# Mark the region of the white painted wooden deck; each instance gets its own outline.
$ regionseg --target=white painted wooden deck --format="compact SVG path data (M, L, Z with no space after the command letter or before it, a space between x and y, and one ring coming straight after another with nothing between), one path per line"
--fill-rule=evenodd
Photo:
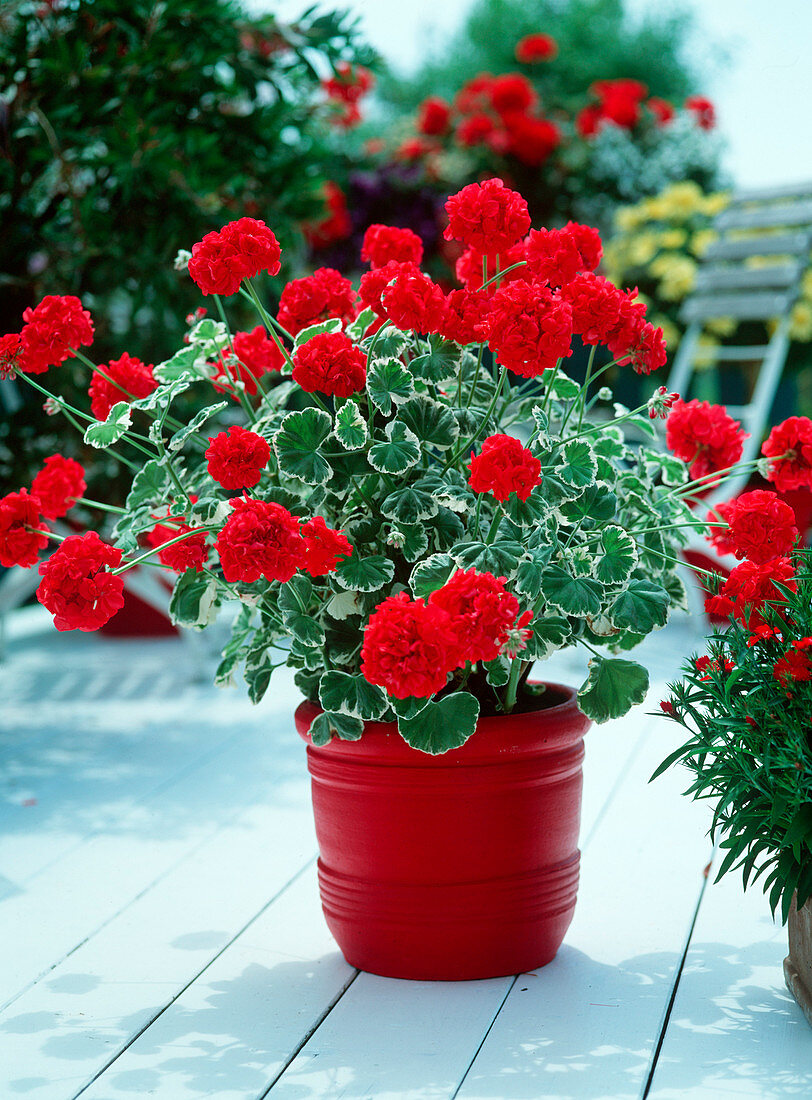
M130 642L52 633L36 609L12 617L0 681L0 1098L129 1100L133 1097L304 1100L308 1098L466 1098L707 1098L812 1096L812 1033L782 983L785 931L774 925L761 894L743 895L737 881L710 886L706 812L679 795L686 778L675 773L649 785L648 776L674 743L676 727L647 715L696 638L684 619L646 643L655 684L648 709L588 734L582 836L582 883L575 919L557 959L546 968L514 978L466 983L412 983L359 974L343 961L324 924L317 897L314 838L303 744L291 728L295 689L283 676L260 707L208 685L209 670L176 641ZM545 676L576 682L581 670L567 654L544 667Z

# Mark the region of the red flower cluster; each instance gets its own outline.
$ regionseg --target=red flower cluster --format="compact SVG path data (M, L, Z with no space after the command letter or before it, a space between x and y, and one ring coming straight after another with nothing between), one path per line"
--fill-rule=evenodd
M83 496L87 487L84 468L79 462L58 453L46 458L44 468L36 474L32 484L32 493L38 500L41 513L45 517L53 520L65 516L77 499Z
M503 140L504 152L513 156L527 166L538 167L548 160L550 156L561 143L561 131L556 124L547 119L534 117L520 112L505 116L506 140Z
M281 326L294 336L307 327L330 318L339 318L344 324L355 317L355 301L356 295L351 282L334 269L323 267L318 269L312 275L290 281L282 291L277 317Z
M485 145L499 155L510 155L529 166L537 166L545 161L561 141L561 134L557 126L548 119L536 113L538 98L532 84L520 73L509 73L494 77L488 73L480 73L465 85L455 97L454 107L459 117L455 131L455 141L464 146Z
M550 35L543 33L534 33L526 36L519 40L515 47L515 56L517 61L524 64L530 64L552 60L558 55L558 46L556 40Z
M525 260L524 245L522 241L498 255L486 255L473 248L466 249L457 261L455 270L457 279L468 290L480 290L483 286L483 274L486 269L489 284L485 289L486 294L493 295L497 289L496 281L490 282L497 275L497 261L499 272L508 272L501 277L500 285L504 286L507 282L528 279L529 274L526 266L516 267L512 266Z
M21 363L23 354L23 345L21 333L9 333L0 337L0 382L14 377L18 369L22 369Z
M158 556L161 563L177 572L182 573L190 569L200 572L206 564L208 556L205 531L192 534L193 529L181 518L169 516L165 522L157 525L146 535L147 544L158 552ZM170 546L165 545L182 535L190 536Z
M568 303L554 294L546 285L516 281L503 286L493 295L490 312L481 326L481 333L504 366L523 377L536 377L555 364L558 359L571 357L572 311Z
M416 127L419 133L429 136L443 135L449 129L451 117L451 106L443 99L436 96L429 96L419 105L416 123Z
M560 287L572 281L579 272L592 271L599 265L602 254L602 242L597 229L570 221L563 229L549 229L531 230L525 244L525 257L530 271L534 277L555 287Z
M420 237L410 229L380 224L371 224L365 232L362 245L361 260L370 264L373 269L382 267L390 261L404 263L408 262L419 265L423 256L423 243Z
M641 105L647 93L647 86L633 79L621 78L620 79L596 81L588 90L599 102L586 106L576 118L576 126L582 137L590 137L597 133L602 123L608 121L624 129L633 129L641 119Z
M802 488L812 489L812 420L802 416L792 416L773 428L762 447L762 454L770 460L767 477L782 492Z
M293 356L294 367L291 377L307 392L321 392L332 396L347 397L363 389L366 381L367 356L343 333L328 333L315 336L297 349Z
M240 498L233 501L233 512L218 535L215 545L226 581L252 583L263 576L269 581L287 582L302 564L306 545L299 530L300 521L281 505L257 500Z
M209 446L205 453L208 471L211 477L227 490L232 490L252 487L258 483L270 457L270 446L264 438L256 433L238 426L232 426L226 431L209 438Z
M411 274L419 274L419 268L414 264L401 263L397 261L389 261L382 266L364 273L361 277L359 285L359 296L363 305L371 308L381 317L385 316L381 298L383 292L387 285L391 282L402 272L407 272Z
M274 276L279 272L281 251L276 237L263 221L247 217L243 217L224 226L221 230L208 233L193 246L188 268L191 277L204 294L232 295L238 291L243 280L252 278L263 270Z
M231 356L227 368L222 356L218 362L213 384L217 390L228 393L237 398L237 392L232 380L241 381L245 393L252 396L258 392L257 381L263 374L280 371L286 362L284 356L275 342L270 338L262 325L258 325L250 332L236 332L232 340L233 355L238 359L236 363Z
M504 588L505 578L497 578L489 573L478 573L473 569L467 571L459 570L439 589L429 596L429 605L441 608L451 619L457 642L457 650L452 667L461 666L467 662L490 661L497 657L508 639L508 633L516 624L519 611L518 600ZM525 615L522 626L528 621Z
M373 613L365 630L361 656L361 671L368 682L384 687L389 695L402 699L410 697L424 698L438 692L445 686L448 674L455 666L457 638L450 616L437 604L428 604L422 599L412 600L405 591L384 600Z
M326 215L317 221L305 223L302 227L307 242L314 251L318 251L347 238L353 229L347 206L345 195L339 186L334 181L327 181L323 186L323 192Z
M403 264L392 281L383 288L381 295L381 305L386 317L402 330L409 330L419 333L437 333L441 327L445 311L445 297L440 287L432 281L430 277L411 264ZM377 270L385 271L386 267Z
M338 61L335 65L333 76L322 82L322 87L333 107L330 122L347 129L357 124L361 119L358 103L374 86L374 78L371 72L361 65L354 65L346 61Z
M789 555L800 535L795 525L795 515L791 507L774 493L762 490L755 490L742 494L725 506L725 518L729 525L725 541L738 559L747 558L752 562L763 563L778 557Z
M145 397L157 389L158 383L154 377L152 365L146 365L139 359L125 353L120 357L94 371L89 388L92 412L97 420L104 420L114 405L123 401L127 402Z
M748 435L741 430L740 423L729 416L724 407L693 399L689 402L677 401L672 409L667 421L666 434L667 445L677 457L690 464L689 472L693 479L698 479L733 465L740 459L744 440Z
M655 118L656 123L660 126L664 126L674 119L675 113L674 105L668 101L659 97L651 96L645 105Z
M807 654L797 649L790 649L773 665L773 676L786 690L792 682L812 680L812 662Z
M457 239L468 247L474 248L485 254L499 254L517 243L529 229L531 223L526 201L518 192L506 188L500 179L492 178L483 182L469 184L447 200L445 206L449 219L449 224L444 233L445 240Z
M695 115L697 124L700 128L707 130L714 129L716 121L715 107L711 101L705 97L700 95L693 95L686 98L684 105L685 109L691 112Z
M83 306L79 298L71 295L62 296L48 295L35 307L26 309L23 314L24 327L19 335L20 344L15 344L13 337L17 334L10 334L4 337L3 355L7 363L13 358L15 368L25 373L37 374L46 372L49 367L61 364L79 347L92 345L94 329L90 314Z
M705 602L705 611L724 617L732 615L750 629L767 624L759 612L767 600L782 601L783 595L775 582L782 584L794 592L797 588L794 567L787 557L778 557L763 563L745 561L733 569L721 587L718 595L708 597Z
M321 516L315 516L302 525L301 532L305 545L302 567L313 577L324 575L334 571L340 560L353 554L353 548L343 532L329 528Z
M463 346L473 343L477 340L478 330L490 310L490 298L486 292L463 289L451 291L446 297L445 311L439 330L444 339L455 342Z
M121 551L104 543L94 531L83 535L68 537L39 569L42 579L36 594L38 600L53 614L55 627L61 631L76 629L92 632L105 624L123 605L123 579L107 570L120 566L122 559Z
M504 502L514 491L521 500L526 500L533 488L541 483L541 463L517 438L497 433L485 439L479 456L472 455L469 465L470 473L469 485L477 493L491 492L498 501Z
M731 513L734 509L735 501L717 503L707 514L706 521L710 527L710 532L707 537L712 546L721 554L735 553L735 544L731 539L728 526Z
M580 336L584 343L591 345L605 344L620 322L621 303L625 298L612 283L603 277L589 272L583 272L576 275L561 288L561 295L571 306L574 332Z
M28 493L25 488L0 498L0 565L10 568L16 565L29 567L36 563L40 552L48 543L47 535L40 525L40 503L38 498Z

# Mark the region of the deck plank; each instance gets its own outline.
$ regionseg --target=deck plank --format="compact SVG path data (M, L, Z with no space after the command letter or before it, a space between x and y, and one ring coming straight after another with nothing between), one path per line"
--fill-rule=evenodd
M765 1100L812 1096L812 1034L806 1020L784 985L782 963L787 951L786 929L772 921L768 903L757 886L743 893L740 876L734 873L706 889L652 1084L649 1100L718 1100L722 1097L744 1097Z

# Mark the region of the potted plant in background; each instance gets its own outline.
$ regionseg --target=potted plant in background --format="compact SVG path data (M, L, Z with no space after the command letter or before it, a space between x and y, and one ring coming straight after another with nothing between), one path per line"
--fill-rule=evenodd
M222 319L194 323L184 347L155 368L146 393L136 394L137 374L116 376L117 398L102 420L50 393L39 373L76 355L102 384L108 371L86 359L93 322L76 297L50 297L28 314L23 329L0 339L0 360L84 429L84 442L114 455L127 438L139 456L125 508L98 503L113 528L69 537L40 566L39 600L53 612L57 629L97 630L120 605L124 572L150 562L175 579L171 608L176 623L203 630L227 602L240 606L215 679L227 685L241 668L252 700L260 701L277 667L289 665L306 700L296 712L313 779L323 902L329 924L351 963L383 974L428 978L483 977L533 968L552 959L572 915L577 887L582 738L588 724L622 716L647 693L647 672L625 655L684 600L677 553L686 528L702 524L685 502L741 454L741 430L721 409L711 425L725 443L715 448L703 408L681 402L676 456L651 446L627 447L623 428L655 432L676 398L661 387L635 411L614 405L601 377L612 362L646 375L666 361L662 334L645 320L645 306L594 273L602 252L598 232L585 226L532 230L524 198L492 178L448 198L448 232L484 272L480 287L444 293L420 270L421 242L407 230L375 226L364 245L370 268L352 303L338 274L320 272L321 294L300 280L285 289L279 318L269 315L252 279L280 267L280 245L264 222L243 218L205 236L183 261ZM0 562L34 565L52 536L45 518L65 513L82 493L81 471L53 462L34 485L0 500ZM573 644L590 652L589 676L579 690L530 682L532 663ZM254 306L261 324L248 342L230 332L221 298L237 294ZM576 334L590 350L586 381L578 386L563 370ZM175 418L173 402L193 387L210 398L189 422ZM244 424L217 431L216 420L228 402L238 402Z
M693 774L686 794L713 802L711 834L724 854L716 877L741 869L745 888L760 879L772 909L788 922L790 953L784 965L787 984L812 1024L812 649L812 554L799 546L792 509L773 493L756 489L721 507L724 519L713 538L743 560L707 600L708 610L730 617L729 628L710 637L706 654L693 659L660 708L689 732L688 740L666 759L654 775L679 762ZM773 431L765 446L765 474L779 487L787 481L812 485L812 421L795 416Z

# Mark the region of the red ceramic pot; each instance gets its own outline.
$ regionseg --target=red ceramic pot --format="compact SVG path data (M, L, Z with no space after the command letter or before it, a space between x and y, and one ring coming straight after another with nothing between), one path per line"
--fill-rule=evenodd
M295 715L297 731L306 741L319 852L319 883L326 922L350 965L388 977L443 980L479 979L521 973L552 961L571 921L576 901L580 854L577 847L582 789L583 737L591 722L578 710L574 689L549 683L545 697L549 705L533 712L480 719L475 734L460 748L436 757L412 749L400 736L394 723L369 722L360 741L333 740L320 748L309 742L308 729L321 708L310 702L301 703Z

